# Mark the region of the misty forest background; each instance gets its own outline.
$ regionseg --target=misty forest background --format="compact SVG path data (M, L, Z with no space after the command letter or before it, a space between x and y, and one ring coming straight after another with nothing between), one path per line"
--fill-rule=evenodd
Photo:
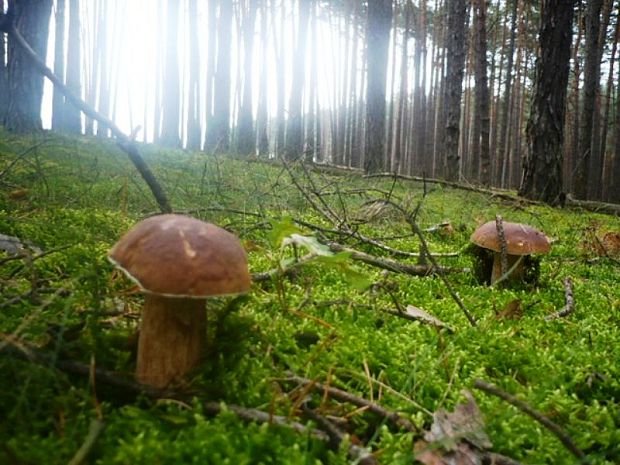
M392 172L513 189L530 198L561 204L566 192L575 198L620 202L620 80L616 63L620 2L609 0L574 1L482 0L381 0L366 2L351 0L199 0L132 2L113 0L23 0L15 2L16 27L70 89L137 139L167 146L247 157L283 157L364 169L367 173ZM109 129L86 117L50 85L43 99L43 78L7 34L0 35L0 119L7 130L23 132L48 126L55 131L110 137ZM538 179L522 182L529 162ZM6 12L10 2L0 0L0 9Z

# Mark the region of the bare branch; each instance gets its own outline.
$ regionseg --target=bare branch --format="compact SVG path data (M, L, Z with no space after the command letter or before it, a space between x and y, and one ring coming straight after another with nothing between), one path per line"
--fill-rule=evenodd
M514 396L502 390L496 386L479 379L474 381L474 387L487 393L498 397L514 406L529 416L537 421L545 427L558 438L567 449L576 457L580 459L582 463L588 463L586 455L576 446L568 435L563 430L560 426L550 420L542 414Z

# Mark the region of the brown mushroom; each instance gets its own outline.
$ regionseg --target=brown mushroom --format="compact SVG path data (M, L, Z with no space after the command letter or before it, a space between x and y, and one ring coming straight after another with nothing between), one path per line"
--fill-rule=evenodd
M541 231L529 226L517 223L503 222L504 235L506 243L507 271L511 269L520 258L520 262L510 274L509 279L514 280L522 279L526 270L524 256L548 253L550 249L550 241ZM501 243L497 229L496 221L489 221L478 228L472 235L470 239L475 245L493 252L493 260L490 281L493 285L501 276Z
M207 319L205 305L207 297L243 293L250 289L251 283L245 251L236 236L216 226L190 217L173 214L166 214L149 218L137 224L120 239L109 252L109 259L146 293L139 338L136 376L138 381L158 387L164 387L174 381L180 379L199 362L205 343Z

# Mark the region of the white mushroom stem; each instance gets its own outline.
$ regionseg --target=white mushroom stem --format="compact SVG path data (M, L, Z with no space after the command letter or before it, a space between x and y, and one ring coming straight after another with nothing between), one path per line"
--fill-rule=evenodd
M139 339L136 377L139 382L161 388L165 387L175 380L179 380L189 371L198 365L205 345L207 320L206 318L205 299L175 298L152 294L146 294Z

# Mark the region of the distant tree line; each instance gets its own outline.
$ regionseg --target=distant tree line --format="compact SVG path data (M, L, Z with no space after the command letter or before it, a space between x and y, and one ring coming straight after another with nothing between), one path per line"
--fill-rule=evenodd
M620 0L371 0L152 0L159 13L158 60L152 112L142 112L143 137L163 145L237 156L284 157L378 171L448 179L519 190L524 195L554 203L567 193L579 198L620 202L620 83L617 60L620 31ZM47 57L48 47L54 47L53 71L73 90L103 114L114 119L117 107L119 41L112 40L110 11L122 16L123 3L118 0L0 0L0 12L10 7L15 24L39 55ZM40 130L43 80L6 33L0 36L0 122L10 131ZM109 137L108 130L85 118L57 92L53 92L52 130ZM344 50L344 58L321 46L326 40L319 37L326 24ZM317 72L319 60L333 60L334 75L326 77ZM328 104L318 96L327 77L332 90ZM275 54L275 67L267 66L267 55ZM55 42L49 43L51 15ZM178 41L183 33L189 40Z

